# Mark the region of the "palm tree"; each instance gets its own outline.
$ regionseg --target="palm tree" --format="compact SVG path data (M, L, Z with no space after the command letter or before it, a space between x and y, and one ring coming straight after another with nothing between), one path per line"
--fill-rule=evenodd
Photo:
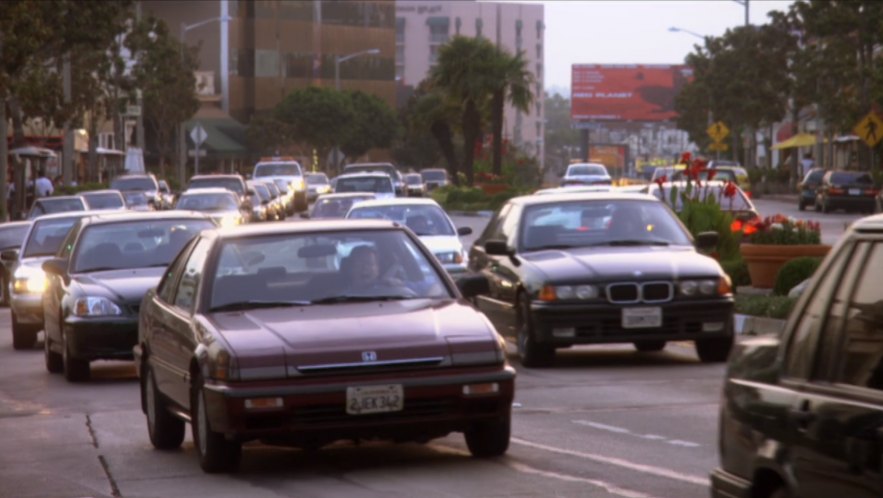
M493 92L491 100L491 118L493 138L493 174L500 175L502 171L502 135L504 107L506 101L513 105L517 111L528 112L533 99L531 88L535 79L526 67L527 63L523 56L523 50L513 56L499 49L498 56L493 62L495 71L494 75L497 85Z
M493 69L499 57L499 50L489 41L483 38L469 38L457 36L439 49L438 65L432 69L430 77L435 87L444 92L449 100L461 107L460 126L463 137L463 169L469 185L473 184L474 174L473 167L476 141L481 137L482 117L480 109L484 108L488 98L499 85L495 81L495 73Z
M408 107L413 108L409 119L415 125L429 130L438 145L440 150L446 161L448 173L454 184L458 184L459 180L458 172L459 170L453 140L454 134L450 123L457 110L445 96L445 95L432 85L432 81L427 79L419 84Z

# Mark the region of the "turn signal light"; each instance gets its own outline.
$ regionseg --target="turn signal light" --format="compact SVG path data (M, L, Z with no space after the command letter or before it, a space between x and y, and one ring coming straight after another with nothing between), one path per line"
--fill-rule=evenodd
M499 384L495 382L491 383L486 383L478 384L464 385L462 391L464 396L476 396L497 394L499 391Z
M729 276L726 275L720 278L717 291L718 291L718 295L724 296L732 293L732 284Z
M555 301L557 298L555 287L550 285L545 285L541 290L538 297L540 301L548 302Z

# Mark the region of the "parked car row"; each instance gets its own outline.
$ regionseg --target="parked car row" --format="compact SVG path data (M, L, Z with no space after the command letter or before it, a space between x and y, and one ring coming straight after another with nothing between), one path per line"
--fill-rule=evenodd
M847 211L854 210L864 213L870 213L883 211L883 199L870 174L862 171L834 170L826 170L822 168L812 168L804 176L798 187L799 192L798 207L801 211L811 206L817 211L826 213L839 209Z

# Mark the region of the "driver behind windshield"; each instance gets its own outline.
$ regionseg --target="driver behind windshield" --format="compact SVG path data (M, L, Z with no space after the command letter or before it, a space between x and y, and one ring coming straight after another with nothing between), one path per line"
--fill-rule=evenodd
M380 270L380 264L378 255L376 251L373 247L366 245L361 245L356 247L351 251L350 255L341 262L341 271L344 275L347 283L350 288L354 290L360 290L383 286L389 287L402 286L405 284L400 280L392 277L382 277Z

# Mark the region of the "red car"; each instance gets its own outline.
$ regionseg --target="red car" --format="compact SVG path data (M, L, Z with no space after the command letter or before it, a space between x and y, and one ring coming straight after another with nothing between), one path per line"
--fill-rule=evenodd
M160 450L180 447L186 422L191 424L199 462L206 472L231 471L238 466L244 441L259 440L268 444L317 447L342 439L361 440L423 441L462 431L474 457L501 456L508 448L515 373L505 360L503 340L488 320L466 300L488 289L487 279L473 276L454 283L417 237L400 225L387 221L341 220L248 226L204 232L183 249L155 290L148 292L141 304L138 345L134 349L151 443Z

